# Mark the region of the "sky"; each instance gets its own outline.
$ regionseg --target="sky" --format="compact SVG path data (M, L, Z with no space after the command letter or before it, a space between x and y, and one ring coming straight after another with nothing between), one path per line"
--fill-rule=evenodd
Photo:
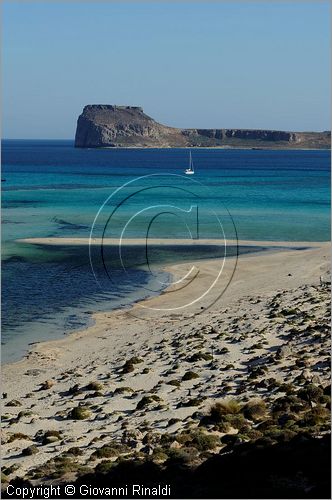
M252 128L306 131L330 130L330 17L328 1L290 1L138 2L55 1L23 2L6 0L2 7L3 39L2 66L2 137L7 138L56 139L70 139L74 137L77 118L85 104L110 104L142 106L145 112L161 123L171 126L189 128Z

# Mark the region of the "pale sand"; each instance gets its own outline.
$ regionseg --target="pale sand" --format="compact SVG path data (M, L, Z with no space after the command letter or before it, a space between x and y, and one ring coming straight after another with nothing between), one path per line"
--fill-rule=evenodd
M25 359L3 367L3 391L8 393L8 401L19 400L22 406L4 406L3 411L9 420L3 422L3 465L17 463L20 467L15 474L19 475L74 446L82 447L84 454L78 459L85 463L93 451L104 443L107 437L123 439L125 421L128 430L136 431L143 422L148 419L150 428L162 432L170 432L195 424L191 417L198 407L179 407L178 403L192 396L209 398L198 406L200 411L205 411L215 399L220 398L228 385L227 396L234 397L236 387L245 380L241 366L252 358L249 346L264 339L265 345L258 353L273 352L285 342L282 338L283 327L279 320L270 320L270 300L280 291L284 307L314 308L318 316L326 311L320 290L320 279L328 280L330 243L283 243L278 246L290 247L309 246L306 250L289 250L240 256L236 268L234 257L227 260L220 283L197 304L174 311L152 311L148 308L161 309L174 308L190 302L209 286L216 274L216 260L173 265L166 268L176 277L182 276L194 265L196 270L195 279L184 287L182 283L172 289L181 287L181 292L169 290L128 310L94 314L95 325L60 340L35 344ZM21 450L36 442L24 439L5 442L13 433L21 432L33 438L39 430L61 430L64 439L41 447L36 455L22 456ZM92 381L98 381L101 385L102 396L84 399L88 392L73 396L65 394L76 383L82 388ZM76 421L67 419L68 411L83 401L92 405L91 416L88 420ZM159 409L155 411L142 410L134 411L141 397L151 392L162 398ZM184 359L197 349L209 353L214 352L217 369L212 370L205 361L190 363ZM288 360L270 369L269 375L286 381L298 372L287 373ZM132 373L121 374L121 367L131 356L140 356L142 360ZM200 378L184 382L177 388L165 382L172 380L180 380L187 370L195 370ZM133 395L119 394L113 395L115 388L130 386L135 391ZM48 238L24 241L47 244L58 244L59 240ZM225 339L209 335L211 327L227 334ZM244 396L257 395L260 391L249 386ZM48 379L53 385L48 389L40 391L40 385ZM82 244L79 239L60 239L68 244ZM217 350L226 345L228 354L219 355ZM181 419L178 423L168 427L169 418ZM33 413L16 418L19 412L26 410ZM230 363L235 366L224 371L222 367ZM222 297L212 305L210 304L224 291ZM235 273L228 287L226 287L235 268ZM313 359L319 351L310 353ZM297 349L295 338L293 349Z

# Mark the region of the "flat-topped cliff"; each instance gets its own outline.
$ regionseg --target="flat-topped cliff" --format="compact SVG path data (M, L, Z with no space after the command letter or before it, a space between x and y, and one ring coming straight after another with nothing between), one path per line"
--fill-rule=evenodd
M182 129L167 126L159 123L144 113L142 107L109 105L86 105L78 119L74 146L83 148L106 147L145 147L149 148L176 147L219 147L250 148L254 147L265 148L308 148L317 149L330 148L331 133L327 131L323 132L298 132L252 129Z

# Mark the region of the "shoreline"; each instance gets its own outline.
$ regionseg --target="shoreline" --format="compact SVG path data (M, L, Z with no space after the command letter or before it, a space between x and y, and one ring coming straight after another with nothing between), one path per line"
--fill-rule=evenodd
M293 147L289 148L281 147L263 147L259 146L247 147L217 146L206 147L194 146L176 146L172 147L158 146L151 147L143 146L134 146L132 147L128 146L124 147L120 146L94 146L96 147L87 146L83 147L79 146L73 146L77 149L93 149L108 150L137 150L172 149L191 150L189 149L198 150L242 150L251 151L249 150L258 151L288 151L292 150L303 151L331 151L331 148L301 148Z
M220 245L224 246L226 240L226 245L252 246L273 247L292 248L300 246L306 246L317 247L329 243L329 241L284 241L252 240L232 240L210 239L198 239L200 240L181 239L149 238L148 240L141 238L122 239L121 244L131 246L146 245L147 241L151 245L167 245L172 246L193 245L197 246L202 245ZM39 245L70 246L85 245L83 246L94 245L100 245L102 241L104 245L118 245L120 240L115 238L106 238L102 240L101 238L94 238L90 240L90 238L45 237L43 238L27 238L14 240L18 243L25 243Z
M146 146L106 146L84 147L79 147L74 145L76 139L40 139L18 138L3 138L2 141L10 142L13 141L22 141L54 142L66 142L71 143L75 149L99 150L146 150L163 149L167 150L172 149L189 150L187 149L206 150L251 150L260 151L258 150L287 151L293 150L302 151L331 151L331 147L323 147L315 148L311 147L307 148L299 147L289 147L281 146L277 147L263 146L252 146L248 147L221 145L223 146L152 146L154 147ZM314 133L319 133L322 131L314 131Z
M249 257L267 252L272 253L302 247L301 250L311 248L320 247L322 242L291 242L259 241L245 240L237 242L233 240L227 240L227 246L230 247L238 244L239 247L246 247L245 254ZM18 345L19 355L11 355L2 360L3 366L7 366L21 361L27 358L35 346L63 339L62 333L59 329L59 334L48 340L44 334L41 338L37 333L36 338L31 338L29 343L19 341ZM62 238L52 237L50 238L29 238L16 240L17 243L30 244L45 246L71 246L75 247L80 246L84 247L89 245L89 238ZM210 246L221 245L223 248L225 243L223 240L209 239L196 240L180 239L149 239L149 245L159 247L170 246L175 247ZM110 307L106 312L127 311L134 310L137 303L141 305L153 298L165 295L177 287L171 285L161 290L156 294L149 294L144 299L140 298L135 298L128 304L121 306ZM184 262L180 260L175 262L175 266L170 266L169 262L163 263L159 263L158 267L160 271L168 274L181 275L181 270L185 265L190 267L192 258ZM90 319L89 324L66 331L66 339L78 332L83 332L91 328L91 323L95 324L95 315L100 313L92 309L89 315ZM123 246L138 246L145 245L145 240L140 238L124 239ZM199 259L199 265L207 261L216 262L221 259L218 257L204 257ZM104 239L104 245L117 245L119 242L115 239ZM90 243L93 245L100 245L100 239L95 239ZM227 255L227 262L232 258ZM254 249L250 250L251 245Z
M135 301L129 305L122 308L118 308L105 312L91 312L91 318L94 324L85 328L76 330L70 333L65 339L61 338L54 340L43 340L30 343L29 345L36 347L36 351L32 348L27 350L26 354L20 359L16 361L6 363L2 366L6 367L23 363L37 352L41 346L47 350L49 343L51 348L55 342L65 346L67 341L73 341L76 336L80 338L84 335L90 335L90 331L97 327L99 317L114 315L115 318L121 315L135 314L137 309L141 306L147 304L158 305L166 301L167 294L173 291L174 286L172 284L155 296L151 296L142 300ZM331 242L274 242L246 240L237 243L240 245L252 245L266 247L280 247L283 251L277 254L271 252L266 254L261 252L250 253L237 257L230 257L226 260L233 262L238 259L244 260L251 259L258 260L256 259L270 260L277 255L281 256L280 260L284 262L287 258L287 254L294 257L294 253L323 252L328 254L331 247ZM180 274L188 272L192 265L201 265L203 269L207 274L211 274L211 268L214 273L216 259L202 259L198 261L182 262L171 265L167 264L161 267L161 271L171 274L177 280ZM70 246L81 245L89 245L89 239L81 238L29 238L15 241L26 243L40 245L66 245ZM165 245L175 241L180 245L188 244L188 240L158 240L161 245ZM126 240L126 244L134 245L145 244L141 239ZM205 241L203 244L213 244L219 240L200 240L200 242ZM113 239L109 239L107 244L113 245L119 240ZM227 242L230 244L237 244L234 240ZM94 241L93 244L100 244L100 241ZM189 243L196 243L194 240ZM160 314L159 308L157 313ZM297 247L305 247L298 249ZM189 291L189 295L193 292Z

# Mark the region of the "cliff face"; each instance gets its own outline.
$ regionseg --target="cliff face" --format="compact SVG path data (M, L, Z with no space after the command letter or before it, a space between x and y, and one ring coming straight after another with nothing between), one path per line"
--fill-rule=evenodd
M103 105L89 105L84 107L83 112L78 119L75 140L75 147L89 148L100 147L215 147L234 147L285 148L330 148L331 132L291 132L268 130L234 129L182 129L170 127L160 124L144 113L142 108L129 106Z

